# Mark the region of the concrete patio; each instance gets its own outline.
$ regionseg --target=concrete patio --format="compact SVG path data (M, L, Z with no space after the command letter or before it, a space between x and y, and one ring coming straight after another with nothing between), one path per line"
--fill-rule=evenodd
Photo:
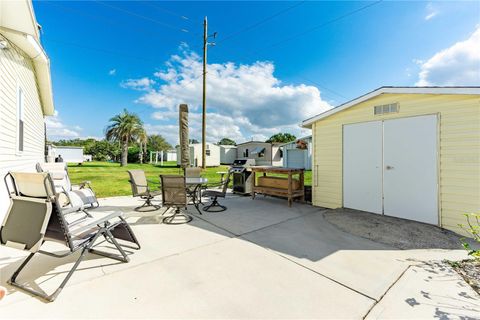
M163 209L150 213L137 213L132 209L140 203L130 197L101 199L102 208L124 211L143 247L140 251L132 250L130 263L122 263L92 254L84 261L55 302L46 303L8 285L6 281L25 256L21 251L0 247L0 284L8 288L8 296L0 302L0 318L340 318L344 319L427 318L451 318L478 319L480 312L480 298L442 259L458 260L467 257L463 250L428 249L402 250L346 233L338 229L323 217L324 209L296 203L289 209L284 200L259 197L255 199L231 195L223 202L228 208L226 212L197 214L191 223L182 225L166 225L161 223ZM19 280L39 286L46 291L56 287L77 257L54 259L39 254Z

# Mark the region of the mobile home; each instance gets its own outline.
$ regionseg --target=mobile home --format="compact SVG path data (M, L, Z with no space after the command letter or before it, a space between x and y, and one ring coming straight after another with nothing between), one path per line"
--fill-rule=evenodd
M0 176L2 177L9 171L35 171L35 163L45 161L45 117L54 114L49 60L41 44L39 28L36 20L31 1L0 1L0 135ZM4 217L9 202L7 192L3 183L0 183L0 222Z
M206 167L215 167L220 165L220 146L210 143L206 143ZM199 144L190 144L190 165L194 167L202 166L202 144L198 143ZM177 164L180 165L181 156L180 155L180 149L179 145L176 149L177 153Z
M237 158L242 159L254 159L257 166L282 166L283 162L282 161L282 151L279 143L272 143L257 141L249 141L237 145Z

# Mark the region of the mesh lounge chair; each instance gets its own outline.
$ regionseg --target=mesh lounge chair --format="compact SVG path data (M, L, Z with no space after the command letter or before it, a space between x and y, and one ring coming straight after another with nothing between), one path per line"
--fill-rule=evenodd
M85 208L94 207L98 207L99 204L95 194L90 185L90 181L85 181L77 185L72 185L68 173L68 168L66 163L37 163L36 168L38 172L49 172L54 182L56 192L65 192L68 196L71 202L78 206L82 206Z
M8 282L18 288L49 301L54 301L88 252L94 253L124 262L128 262L129 258L117 240L121 239L136 244L140 248L138 241L127 223L122 217L120 212L104 212L101 216L97 214L95 218L88 215L69 204L65 193L54 194L55 187L52 177L47 173L29 173L9 172L4 179L10 198L10 205L4 220L0 228L0 244L14 248L31 252L28 256L13 274ZM16 279L37 252L56 258L63 258L81 249L80 255L60 285L53 293L49 295L42 291L17 283ZM61 243L67 247L68 251L64 254L59 254L39 249L45 241L52 241ZM114 245L120 254L118 255L94 249L93 247L99 237L104 238Z
M144 172L143 170L128 170L129 177L130 177L129 181L132 189L132 195L135 197L139 197L146 201L140 206L135 208L136 211L145 212L158 210L161 206L153 204L151 200L156 196L160 195L161 191L151 191Z
M210 197L211 201L211 203L205 206L204 206L203 210L209 212L220 212L224 211L228 208L218 203L218 198L225 198L228 185L230 181L231 176L231 172L229 171L226 177L221 183L216 185L219 188L215 190L207 190L202 193L203 198L204 197Z
M187 190L185 181L185 177L181 176L171 175L160 175L161 182L162 186L162 202L163 206L167 207L167 210L171 208L175 208L174 214L163 219L163 222L167 224L177 224L186 223L190 222L193 218L187 214L181 211L182 207L185 211L187 208ZM180 221L177 219L175 219L179 217L184 217Z

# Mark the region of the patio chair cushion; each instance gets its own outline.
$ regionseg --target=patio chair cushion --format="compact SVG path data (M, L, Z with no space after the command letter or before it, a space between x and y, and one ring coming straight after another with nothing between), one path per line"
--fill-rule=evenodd
M20 172L10 172L13 178L20 194L27 197L42 198L46 198L53 194L53 190L51 190L50 183L47 183L48 173L40 174L36 173Z
M130 181L132 189L132 192L134 196L138 196L142 194L144 194L148 192L148 182L144 171L142 170L137 169L135 170L128 170L128 173L130 177Z
M193 177L197 178L201 176L201 168L199 167L189 167L185 168L185 177L189 177L189 178Z
M207 190L202 193L202 196L209 197L220 197L224 198L225 197L225 193L221 191L211 190Z
M43 240L52 211L52 203L47 199L42 199L18 196L12 196L10 206L0 228L0 244L18 249L35 252L39 249Z

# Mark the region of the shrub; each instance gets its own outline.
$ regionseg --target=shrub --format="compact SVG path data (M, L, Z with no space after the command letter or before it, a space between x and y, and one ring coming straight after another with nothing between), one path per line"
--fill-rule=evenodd
M467 225L459 224L460 227L469 234L470 237L474 239L474 241L480 244L480 214L468 213L463 215L466 217ZM474 249L472 248L465 238L462 238L462 245L464 249L468 251L468 255L472 256L475 259L480 260L480 250Z

